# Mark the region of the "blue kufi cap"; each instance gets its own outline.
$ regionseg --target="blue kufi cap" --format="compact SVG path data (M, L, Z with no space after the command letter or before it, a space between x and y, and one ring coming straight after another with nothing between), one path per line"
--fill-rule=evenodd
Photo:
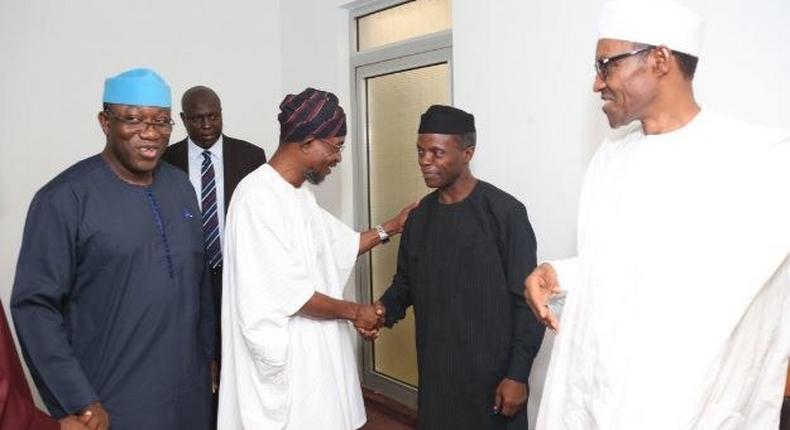
M171 98L170 89L162 77L152 70L143 68L129 70L110 78L105 79L103 101L105 103L131 105L138 106L171 107Z

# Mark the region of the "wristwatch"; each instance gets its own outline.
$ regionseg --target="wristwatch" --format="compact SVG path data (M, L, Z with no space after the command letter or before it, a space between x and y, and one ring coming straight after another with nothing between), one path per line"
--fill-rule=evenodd
M385 244L389 242L390 238L389 234L386 231L381 224L375 226L375 229L382 244Z

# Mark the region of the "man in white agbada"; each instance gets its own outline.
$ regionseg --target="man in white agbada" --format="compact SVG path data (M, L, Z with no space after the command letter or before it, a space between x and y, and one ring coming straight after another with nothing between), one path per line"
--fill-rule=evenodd
M790 336L790 262L790 134L759 128L699 107L693 96L692 81L700 46L702 19L675 2L664 1L614 1L604 5L597 48L594 91L600 93L610 126L618 130L601 145L588 167L580 203L577 258L541 264L525 281L526 294L536 316L557 332L537 421L537 430L718 430L723 429L768 430L778 426ZM567 292L561 320L557 318L549 300Z
M318 206L312 193L302 186L305 180L314 184L321 182L340 161L346 132L345 115L334 94L309 88L299 94L287 96L280 106L280 144L270 162L249 174L237 187L229 209L224 242L224 285L222 301L222 366L217 427L222 430L248 429L263 430L345 430L360 428L366 420L357 371L350 320L366 337L374 337L383 322L375 307L342 300L342 293L357 256L401 231L411 206L404 209L398 216L367 232L357 233Z

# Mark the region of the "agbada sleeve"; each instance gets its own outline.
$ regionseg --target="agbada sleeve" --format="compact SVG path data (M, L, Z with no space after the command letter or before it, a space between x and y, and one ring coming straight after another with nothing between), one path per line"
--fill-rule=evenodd
M605 168L605 149L609 144L605 143L596 152L588 164L581 190L579 201L579 211L577 227L577 255L584 249L588 239L588 226L589 218L588 214L591 209L596 198L596 194L601 175ZM559 286L563 293L553 298L557 300L564 300L566 292L574 290L579 280L579 265L577 256L570 257L570 258L546 261L555 269Z
M26 221L11 300L11 309L19 339L28 365L43 396L57 402L66 413L75 413L100 399L81 367L70 345L68 333L64 325L64 311L73 287L77 268L80 222L78 193L70 187L61 185L45 188L38 192L32 201Z
M226 323L236 325L253 363L254 373L248 376L265 388L256 399L243 399L247 407L255 406L263 409L267 417L273 422L284 428L290 410L288 370L289 346L289 324L292 316L307 302L314 292L306 262L300 257L299 237L293 237L297 231L293 226L296 222L292 218L298 215L278 206L282 204L270 195L257 198L245 194L241 199L237 193L231 205L225 231L222 304L236 310L230 314L223 311L223 315L232 315L232 319Z
M406 311L413 303L412 299L411 282L409 263L409 246L411 233L412 229L411 224L411 219L408 219L401 237L398 251L396 272L393 277L391 284L381 297L380 300L386 309L385 316L385 324L388 328L392 328L396 323L405 317Z
M320 208L321 214L328 233L335 265L337 272L339 285L345 285L355 265L359 249L360 241L360 233L352 229L333 215L324 209Z
M265 366L284 366L287 358L288 320L308 301L315 291L311 282L309 268L300 253L300 240L304 232L296 229L283 214L255 208L255 204L242 204L236 207L226 232L226 281L230 283L239 318L236 322L240 327L248 346L257 360ZM255 203L252 199L243 203Z
M509 378L524 382L528 380L533 361L539 350L544 334L544 327L537 320L525 300L524 291L524 278L536 267L536 254L537 244L534 232L528 219L526 210L523 205L518 205L509 214L506 220L504 253L507 284L510 294L512 310L512 333L509 364L507 374Z
M563 298L567 291L575 289L575 286L578 282L578 257L573 257L565 259L546 261L551 264L557 275L557 281L561 290L564 292L555 298Z

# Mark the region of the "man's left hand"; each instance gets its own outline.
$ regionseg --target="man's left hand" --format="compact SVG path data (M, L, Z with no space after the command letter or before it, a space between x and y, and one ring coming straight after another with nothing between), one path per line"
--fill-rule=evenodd
M494 409L501 415L507 417L511 417L518 413L526 404L528 397L528 389L527 384L508 378L504 378L497 387L494 403Z

